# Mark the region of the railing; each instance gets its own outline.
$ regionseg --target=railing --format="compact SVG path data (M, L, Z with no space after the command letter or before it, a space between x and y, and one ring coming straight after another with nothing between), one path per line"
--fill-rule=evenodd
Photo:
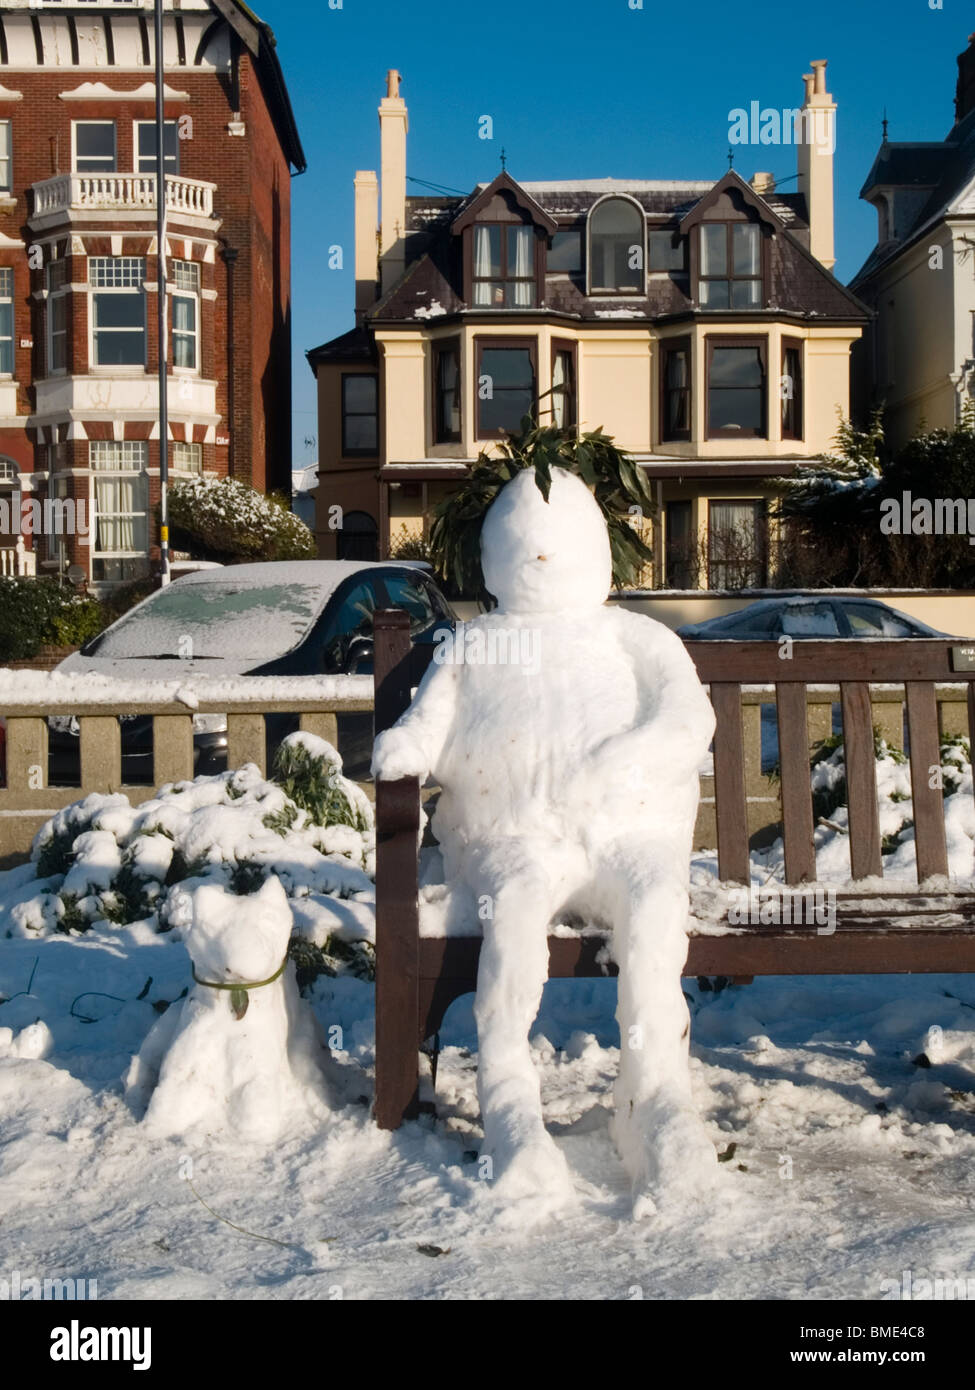
M32 551L27 551L23 538L19 536L14 546L0 549L0 577L33 577L36 573L36 554Z
M372 711L372 679L366 676L216 679L191 683L158 682L158 698L146 700L147 682L112 681L100 676L75 677L52 673L0 671L0 721L5 727L5 779L0 791L0 860L25 854L37 829L57 810L92 793L124 792L134 804L148 800L162 784L194 777L194 714L227 715L228 768L253 763L266 772L265 715L297 715L300 728L337 744L337 716ZM79 728L80 786L48 785L48 717L76 717ZM123 780L122 715L153 718L152 784L129 786Z
M92 174L69 173L60 175L34 184L34 218L70 210L93 210L102 209L121 210L134 209L150 211L156 208L156 175L130 174L126 173ZM213 214L213 198L216 184L177 176L166 176L166 205L171 212L211 218Z

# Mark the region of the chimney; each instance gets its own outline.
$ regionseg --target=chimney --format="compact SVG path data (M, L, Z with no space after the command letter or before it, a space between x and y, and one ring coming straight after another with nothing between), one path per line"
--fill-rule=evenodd
M811 62L812 72L804 75L805 95L801 123L797 126L799 190L805 196L810 225L810 251L829 271L835 266L834 237L833 157L836 135L836 106L826 87L826 59Z
M771 172L755 172L749 184L755 192L760 196L766 196L774 193L776 185L774 176Z
M377 174L373 171L356 171L354 183L355 240L355 316L357 325L361 323L378 297L379 265L378 221L379 189Z
M401 77L397 70L393 69L387 73L387 94L380 103L379 112L381 139L381 240L381 286L383 294L400 278L405 268L406 171L406 137L408 130L407 108L399 93Z
M956 125L964 120L975 108L975 32L969 38L969 47L957 59L959 72L956 93Z

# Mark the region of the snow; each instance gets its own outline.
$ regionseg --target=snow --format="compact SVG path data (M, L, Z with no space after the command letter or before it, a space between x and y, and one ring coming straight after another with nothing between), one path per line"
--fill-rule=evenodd
M562 470L554 470L550 500L544 501L532 471L522 472L500 492L484 520L480 544L485 581L499 606L465 627L484 636L484 650L533 651L535 660L432 665L404 718L375 741L374 772L385 779L432 772L442 791L432 823L442 854L446 890L431 897L449 920L452 896L476 904L483 935L476 1007L479 1040L478 1089L486 1132L482 1151L497 1167L495 1191L516 1208L523 1198L550 1211L566 1200L570 1185L565 1162L542 1125L537 1076L526 1041L548 971L547 926L560 909L614 925L612 949L621 970L619 1010L627 1038L617 1081L613 1133L633 1183L634 1215L643 1215L691 1190L701 1193L713 1182L716 1161L691 1104L687 1063L687 1011L678 981L686 952L688 864L699 791L697 772L713 735L714 717L690 659L677 636L648 618L603 606L611 576L610 544L602 514L584 483ZM520 639L503 644L489 640L501 631Z
M446 308L441 304L439 300L433 300L429 306L418 306L414 311L414 318L421 319L427 319L441 316L447 313Z
M290 700L332 702L355 700L372 704L373 681L371 676L258 677L224 674L226 663L221 659L214 675L196 672L193 679L186 680L186 662L177 661L171 664L183 675L170 679L126 679L95 672L60 669L53 672L0 670L0 707L35 704L44 707L101 705L121 709L136 705L155 705L177 702L192 710L200 704L253 704L257 709L265 702Z

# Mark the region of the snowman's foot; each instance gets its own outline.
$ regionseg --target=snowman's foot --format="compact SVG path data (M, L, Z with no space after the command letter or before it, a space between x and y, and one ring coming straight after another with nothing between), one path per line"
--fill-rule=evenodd
M481 1155L482 1173L488 1181L498 1203L510 1211L515 1224L545 1219L573 1202L576 1195L569 1167L561 1151L539 1119L529 1126L520 1125L514 1130L508 1126L486 1125L486 1143Z
M655 1098L626 1106L624 1113L616 1112L611 1123L611 1132L631 1182L634 1218L638 1219L680 1205L710 1203L721 1181L716 1152L709 1140L697 1112L689 1101Z

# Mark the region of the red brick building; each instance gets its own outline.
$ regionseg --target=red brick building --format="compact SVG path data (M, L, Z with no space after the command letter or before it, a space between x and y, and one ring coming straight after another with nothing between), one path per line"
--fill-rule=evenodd
M155 92L153 11L139 0L0 0L0 530L0 572L42 573L78 563L96 589L147 574L159 552L153 514L159 495ZM266 491L291 491L290 179L306 165L271 31L241 0L164 0L167 134L164 151L168 224L170 476L203 472L234 476ZM48 534L29 534L39 515ZM91 536L55 534L69 525Z

